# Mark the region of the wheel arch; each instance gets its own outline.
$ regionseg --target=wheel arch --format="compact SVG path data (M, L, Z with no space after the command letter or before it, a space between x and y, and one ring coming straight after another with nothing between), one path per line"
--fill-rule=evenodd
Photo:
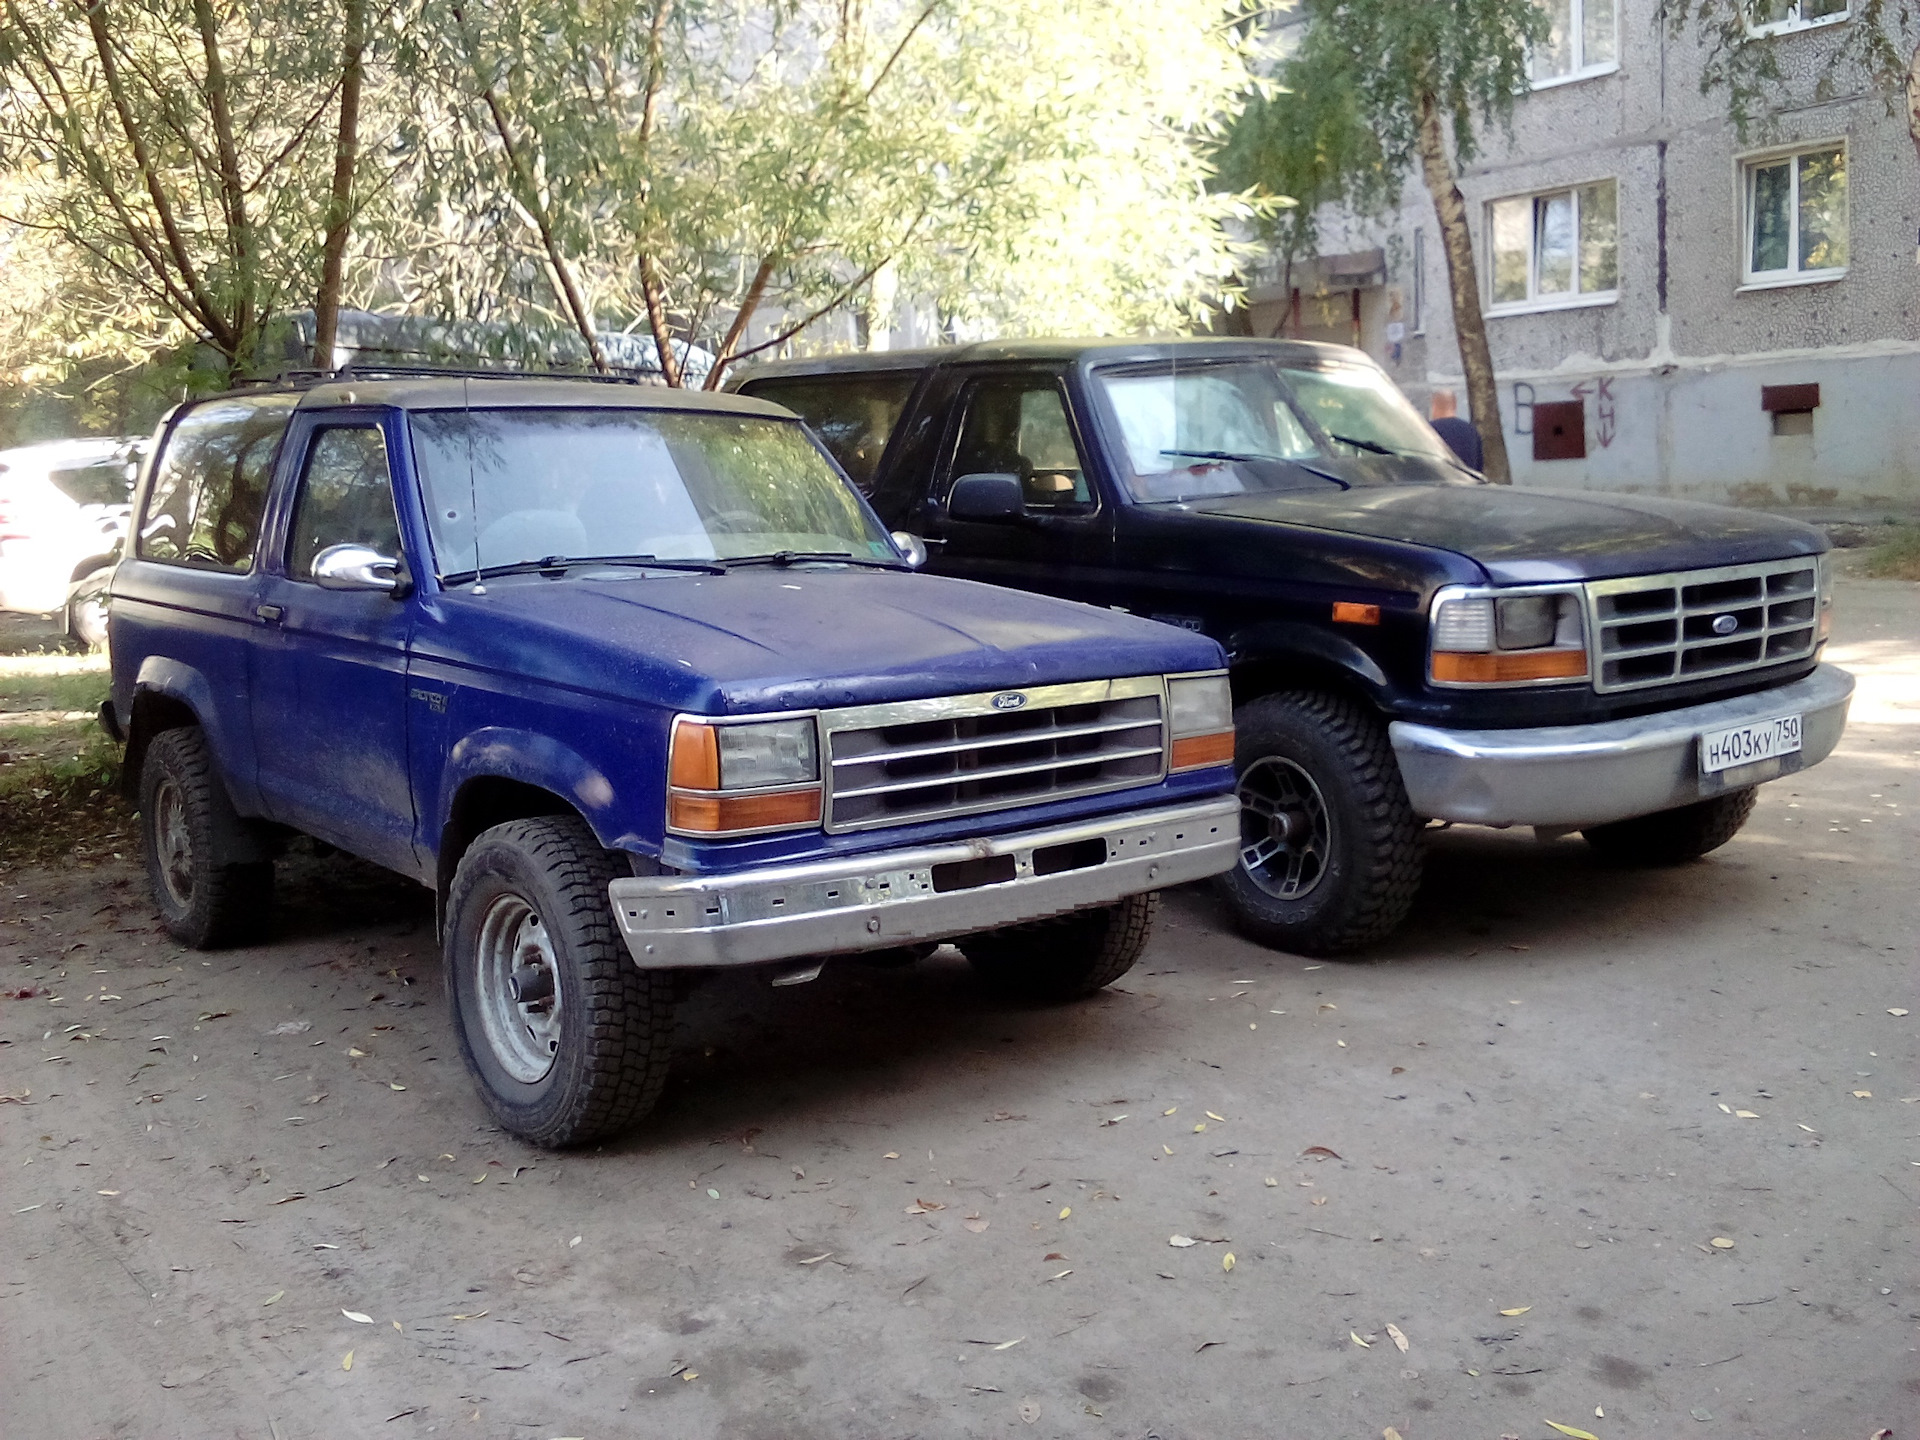
M1228 647L1231 658L1230 676L1235 706L1280 690L1316 689L1330 691L1363 701L1378 710L1390 688L1388 677L1375 659L1351 641L1307 625L1281 623L1256 626L1233 636Z
M573 803L553 789L525 780L494 774L477 774L464 779L452 793L438 834L435 887L437 927L444 927L446 902L459 861L478 836L494 826L514 820L563 815L577 817L592 830L591 820Z

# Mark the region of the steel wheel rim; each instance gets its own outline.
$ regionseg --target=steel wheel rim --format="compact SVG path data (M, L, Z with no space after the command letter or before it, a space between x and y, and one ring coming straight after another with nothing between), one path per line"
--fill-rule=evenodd
M190 908L194 895L193 845L184 792L172 778L161 780L154 794L154 838L159 875L170 900L180 909Z
M1269 755L1254 761L1241 776L1236 790L1242 807L1240 867L1265 894L1285 902L1307 897L1325 877L1334 836L1332 820L1320 788L1307 771L1293 761Z
M476 949L475 980L477 1008L489 1050L504 1071L517 1082L534 1085L553 1069L561 1039L563 996L552 940L537 912L522 897L510 893L493 900L481 922ZM516 975L543 971L551 986L551 995L532 1001L519 999L513 984Z

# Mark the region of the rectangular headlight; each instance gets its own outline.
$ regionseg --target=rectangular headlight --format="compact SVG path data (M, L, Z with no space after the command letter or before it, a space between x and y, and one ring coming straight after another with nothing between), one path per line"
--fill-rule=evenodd
M1168 680L1169 732L1172 742L1169 768L1176 771L1232 763L1234 754L1232 690L1226 673L1177 677Z
M669 759L668 829L689 833L719 835L811 826L820 823L822 803L815 724L811 718L720 725L692 717L679 717L674 726Z
M1585 679L1589 672L1581 596L1575 589L1516 595L1443 595L1433 609L1430 676L1435 683L1452 686L1533 684Z

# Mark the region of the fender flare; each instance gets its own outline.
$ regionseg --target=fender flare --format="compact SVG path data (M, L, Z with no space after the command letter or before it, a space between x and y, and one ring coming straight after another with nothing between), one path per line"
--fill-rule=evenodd
M618 842L630 839L619 827L615 787L604 771L568 745L542 733L510 727L488 725L463 735L449 750L442 768L429 841L436 857L452 819L457 796L470 782L482 779L507 780L549 792L569 803L586 821L604 847L619 848Z
M226 761L238 750L245 751L248 747L234 745L234 737L228 734L210 682L200 670L166 655L149 655L142 661L134 679L126 725L127 745L123 768L123 786L130 796L137 792L141 759L154 731L140 722L142 696L153 696L172 701L188 710L203 732L216 761L216 771L239 812L239 800L256 800L249 780L237 786Z
M1377 661L1352 641L1311 625L1286 620L1255 624L1233 634L1227 643L1231 666L1236 673L1249 666L1305 662L1312 671L1336 670L1353 682L1377 707L1383 706L1391 690L1391 682Z

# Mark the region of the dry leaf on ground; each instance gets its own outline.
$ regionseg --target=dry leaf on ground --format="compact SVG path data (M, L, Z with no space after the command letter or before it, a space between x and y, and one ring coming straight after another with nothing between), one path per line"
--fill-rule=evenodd
M1729 1238L1715 1236L1708 1242L1716 1249L1729 1250L1735 1247L1735 1242Z
M348 1319L357 1323L364 1323L369 1324L374 1323L369 1315L359 1312L342 1309L341 1313Z
M1572 1427L1549 1420L1542 1421L1555 1430L1569 1437L1573 1440L1598 1440L1591 1432L1576 1427Z
M1189 1248L1199 1243L1194 1239L1180 1234L1176 1234L1169 1237L1169 1245L1176 1248Z
M1527 1313L1533 1308L1529 1305L1517 1307L1502 1309L1499 1312L1502 1316L1513 1317Z
M1388 1323L1385 1327L1387 1333L1401 1353L1406 1354L1409 1350L1409 1342L1404 1333L1394 1323Z
M1223 1271L1230 1272L1234 1269L1236 1262L1236 1257L1232 1252L1228 1252L1223 1256L1222 1265Z
M1320 1159L1330 1158L1337 1159L1344 1158L1328 1147L1320 1145L1314 1145L1307 1148L1301 1152L1302 1156L1313 1156Z
M1355 1332L1350 1330L1350 1338L1353 1343L1363 1348L1371 1348L1371 1341L1362 1338Z

